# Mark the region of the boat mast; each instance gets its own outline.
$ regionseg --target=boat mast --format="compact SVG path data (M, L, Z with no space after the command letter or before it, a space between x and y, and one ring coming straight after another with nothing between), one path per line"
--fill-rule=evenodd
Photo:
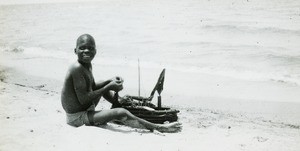
M140 62L138 58L138 95L140 98Z

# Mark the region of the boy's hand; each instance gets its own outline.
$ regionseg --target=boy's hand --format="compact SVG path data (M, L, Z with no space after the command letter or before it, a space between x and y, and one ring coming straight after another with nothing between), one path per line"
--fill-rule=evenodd
M123 78L122 78L118 76L114 77L110 80L112 81L115 81L117 83L121 83L122 85L124 81Z
M114 91L117 92L122 90L123 88L123 82L120 82L113 80L108 84L108 87L109 89Z

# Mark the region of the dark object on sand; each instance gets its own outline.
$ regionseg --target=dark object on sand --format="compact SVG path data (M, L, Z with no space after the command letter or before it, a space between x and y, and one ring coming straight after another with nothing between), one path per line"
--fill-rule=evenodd
M139 96L131 96L127 95L121 98L119 98L121 103L113 104L111 108L122 107L126 109L136 116L146 120L153 123L157 123L161 124L167 122L173 122L178 120L177 112L178 114L180 110L173 109L166 107L162 107L161 104L161 95L160 95L163 89L164 80L165 76L165 69L163 69L157 82L149 97L148 98ZM159 93L158 94L157 106L151 103L152 100L154 96L155 92Z

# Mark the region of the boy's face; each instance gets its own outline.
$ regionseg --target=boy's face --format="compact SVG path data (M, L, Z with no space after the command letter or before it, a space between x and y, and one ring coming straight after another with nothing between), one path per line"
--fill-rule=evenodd
M82 36L80 36L77 41L77 45L75 49L75 53L76 53L78 57L78 61L86 63L91 63L91 62L96 54L95 42L93 38L94 37L84 35Z

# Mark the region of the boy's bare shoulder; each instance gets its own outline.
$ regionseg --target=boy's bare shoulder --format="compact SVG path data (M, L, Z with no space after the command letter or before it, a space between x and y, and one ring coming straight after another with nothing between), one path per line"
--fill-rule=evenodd
M70 71L68 72L75 73L73 72L78 72L82 71L83 66L79 63L77 62L75 62L70 65L68 70Z
M76 62L75 62L73 63L69 66L68 72L69 70L69 74L73 75L76 74L82 74L83 70L82 71L83 67L80 63Z

